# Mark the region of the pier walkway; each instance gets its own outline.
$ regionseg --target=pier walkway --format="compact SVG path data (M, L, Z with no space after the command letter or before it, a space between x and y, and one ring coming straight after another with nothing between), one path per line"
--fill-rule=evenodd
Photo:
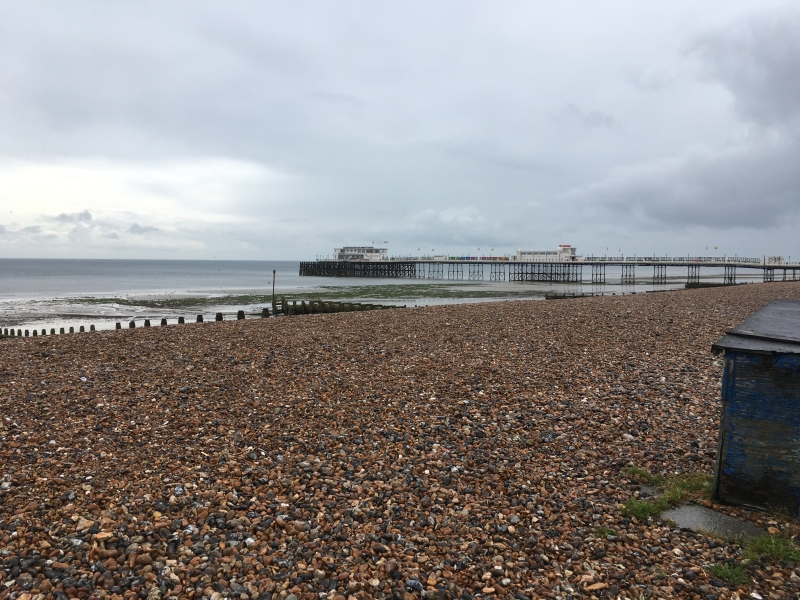
M800 263L770 262L767 258L723 257L606 257L589 256L577 261L565 262L537 262L516 260L512 257L450 257L445 259L425 257L403 257L380 260L332 260L324 259L300 263L299 276L336 277L443 279L454 280L532 282L565 282L580 283L584 281L584 267L591 273L586 282L606 284L606 267L621 267L621 284L632 284L636 283L636 268L648 270L644 279L650 280L649 269L652 268L652 283L665 285L667 267L685 267L687 285L700 285L700 267L724 269L723 280L724 284L736 284L737 270L762 271L763 281L792 281L800 279Z

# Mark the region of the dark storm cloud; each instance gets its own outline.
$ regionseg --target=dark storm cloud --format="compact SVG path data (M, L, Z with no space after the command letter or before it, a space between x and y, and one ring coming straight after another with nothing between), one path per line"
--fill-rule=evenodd
M760 14L739 22L729 30L716 31L700 38L695 47L697 53L703 58L708 74L729 89L733 96L736 108L741 116L763 125L781 128L796 127L800 116L800 9L794 9L775 14Z
M636 165L619 166L602 180L572 191L566 195L590 203L601 202L615 213L639 217L653 227L692 227L766 229L777 227L800 217L800 76L800 12L791 11L777 15L753 15L737 22L732 27L704 35L691 48L702 59L704 72L711 81L724 87L730 94L737 112L747 127L747 133L720 148L690 149L676 156Z
M618 214L631 215L649 221L651 226L681 227L686 226L703 226L720 229L737 227L754 228L768 228L780 225L788 218L796 218L800 212L800 168L800 153L796 140L786 140L781 143L765 140L760 143L743 144L720 152L699 151L642 165L620 168L604 180L568 194L573 198L602 202Z

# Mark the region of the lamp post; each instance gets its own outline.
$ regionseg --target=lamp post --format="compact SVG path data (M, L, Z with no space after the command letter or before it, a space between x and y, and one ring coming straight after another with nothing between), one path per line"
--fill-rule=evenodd
M273 274L272 295L272 302L273 308L275 305L275 287L276 271L277 270L273 269Z

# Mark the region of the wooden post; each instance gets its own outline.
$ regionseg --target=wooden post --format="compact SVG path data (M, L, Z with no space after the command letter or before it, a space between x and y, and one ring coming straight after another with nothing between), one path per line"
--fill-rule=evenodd
M167 326L167 320L166 318L162 318L161 321L161 326Z
M144 323L144 327L149 327L151 326L150 321L149 319L145 319Z
M216 315L216 321L223 321L223 315L221 312L217 312Z
M131 320L129 323L129 329L131 329L135 328L135 320Z
M204 315L201 314L197 315L196 322L198 323L202 323L203 321L203 316Z
M79 332L83 333L84 332L85 332L84 326L82 324L79 328Z
M185 324L185 320L183 316L180 316L178 319L178 324Z
M37 337L38 335L37 329L36 331L35 329L31 332L33 333L33 337Z
M245 314L243 310L239 310L237 313L237 320L244 320L245 318Z
M60 329L60 335L64 335L65 333L65 329L66 328L62 327Z
M116 324L116 329L119 330L121 329L121 324L122 323L118 322Z
M268 318L270 315L269 308L263 306L261 316L263 318ZM273 313L275 309L273 304Z
M91 324L93 325L90 325L90 331L95 331L96 329L95 330L95 325Z
M55 329L53 328L51 328L50 335L56 335Z
M69 329L69 333L72 334L74 333L74 327L70 327Z

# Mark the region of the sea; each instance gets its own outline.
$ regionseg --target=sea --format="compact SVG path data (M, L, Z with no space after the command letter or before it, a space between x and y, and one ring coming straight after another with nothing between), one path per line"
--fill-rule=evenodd
M244 310L248 318L258 318L262 308L271 304L274 283L274 296L300 300L307 298L338 299L413 307L437 304L555 298L577 295L616 295L684 288L686 279L686 268L668 268L666 284L654 285L647 268L637 269L637 285L622 285L620 268L607 267L605 284L579 283L544 283L431 279L328 278L299 276L299 261L147 260L84 259L0 259L0 328L58 330L62 327L112 329L118 323L127 328L131 320L141 326L146 318L158 324L163 317L173 324L181 316L192 323L200 313L207 319L222 311L225 319L234 318L238 310ZM702 282L721 282L722 270L704 268ZM583 275L589 278L592 269L586 268ZM749 279L758 282L757 272ZM739 281L746 282L749 278L740 276Z

